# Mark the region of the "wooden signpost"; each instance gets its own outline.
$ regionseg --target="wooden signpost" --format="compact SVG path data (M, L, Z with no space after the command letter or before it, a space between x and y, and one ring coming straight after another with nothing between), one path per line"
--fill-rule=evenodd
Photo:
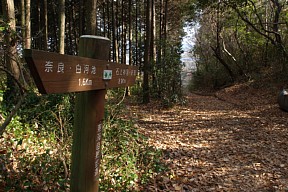
M106 38L95 36L86 35L80 37L79 48L79 56L73 56L28 49L24 50L24 56L38 89L40 93L46 94L57 93L77 92L74 122L72 156L71 179L71 191L80 192L97 192L99 187L99 173L101 154L101 147L105 100L106 89L111 88L126 87L134 84L139 67L108 62L110 51L110 40Z

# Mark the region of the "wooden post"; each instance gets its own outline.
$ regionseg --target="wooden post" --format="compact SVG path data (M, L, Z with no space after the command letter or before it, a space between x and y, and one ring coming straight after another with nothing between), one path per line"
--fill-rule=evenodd
M72 157L71 180L71 192L98 192L99 184L99 173L101 153L102 127L102 123L104 116L104 110L106 89L101 90L94 90L85 92L77 93L76 101L75 116L73 135ZM79 44L79 56L93 58L95 59L108 60L110 51L110 40L106 38L95 36L81 36Z
M79 48L79 56L65 55L37 50L27 49L24 50L24 56L38 89L40 93L45 94L75 92L82 92L77 94L75 111L73 137L72 156L71 179L71 192L98 192L99 184L99 173L101 154L102 126L102 122L104 118L104 110L106 89L111 88L126 87L134 84L137 75L138 67L134 66L130 66L123 64L108 62L110 51L110 40L106 38L88 35L80 37Z

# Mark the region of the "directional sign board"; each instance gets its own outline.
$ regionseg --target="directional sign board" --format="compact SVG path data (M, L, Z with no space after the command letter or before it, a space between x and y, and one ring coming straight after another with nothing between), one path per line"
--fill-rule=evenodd
M26 49L24 51L24 56L40 93L46 94L55 93L78 92L82 91L97 90L111 88L132 86L135 83L138 67L115 63L102 60L93 59L84 57L74 56L42 51L38 50Z

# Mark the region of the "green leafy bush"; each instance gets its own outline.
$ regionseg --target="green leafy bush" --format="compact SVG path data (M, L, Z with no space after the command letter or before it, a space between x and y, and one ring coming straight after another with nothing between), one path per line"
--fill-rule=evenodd
M103 157L101 165L100 188L101 191L137 191L138 185L147 182L153 175L153 173L158 172L164 169L159 160L160 155L161 157L161 152L147 145L146 138L138 132L137 128L134 125L133 121L129 120L124 120L117 118L110 119L108 118L104 126L103 143Z
M66 191L70 189L69 183L71 159L72 132L74 111L74 95L49 95L39 96L34 93L30 93L26 99L25 103L14 117L3 135L0 139L0 187L7 191ZM113 99L109 103L104 124L103 143L102 147L103 151L103 158L101 164L100 191L137 191L137 186L146 182L157 172L163 169L159 159L161 152L151 147L149 147L144 136L139 133L132 120L126 120L122 115L125 108L123 104L116 104L123 96L125 90L121 89L117 91L109 92L108 96ZM0 109L1 115L5 118L6 112Z

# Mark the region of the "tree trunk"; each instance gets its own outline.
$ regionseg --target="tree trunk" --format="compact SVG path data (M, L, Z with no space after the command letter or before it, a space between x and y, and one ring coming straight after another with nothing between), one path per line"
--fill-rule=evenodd
M50 38L54 40L52 41L51 42L51 47L50 47L52 52L56 52L60 49L56 46L60 45L58 43L58 35L57 31L58 27L57 25L53 25L53 33L52 31L53 36ZM58 8L57 8L55 3L54 2L50 2L53 4L53 9L52 20L55 21L53 22L57 24L58 22L57 11L58 13Z
M43 23L44 37L43 44L44 50L47 50L48 48L48 17L47 4L47 0L43 0L44 7L43 10Z
M164 12L163 27L162 31L163 33L164 44L163 53L163 57L166 58L166 50L167 38L168 24L167 26L168 16L168 0L166 0L165 3Z
M112 18L112 34L113 50L113 61L118 63L119 61L118 43L118 40L116 35L117 33L116 19L116 16L118 15L115 14L114 3L117 3L118 5L118 0L116 0L116 2L113 1L111 5L112 7L112 12L111 10Z
M25 37L24 42L25 40L24 48L29 49L31 48L31 6L29 5L31 5L30 1L32 0L26 0L25 9Z
M85 21L86 27L86 31L85 29L86 34L92 35L96 35L97 27L97 0L86 0L85 7L86 18Z
M37 26L37 30L40 34L43 26L42 25L41 18L42 18L41 14L42 10L41 5L41 1L39 0L37 0L37 23L34 25ZM33 41L34 45L33 47L37 48L42 50L43 49L42 38L36 38L38 39ZM33 29L32 30L33 32Z
M60 0L59 11L59 52L60 54L64 54L65 52L65 0Z
M146 34L145 45L144 60L144 64L143 87L143 103L146 104L150 102L150 92L149 83L150 69L151 55L150 57L151 49L151 36L152 30L151 32L152 14L152 0L147 0L146 9Z
M136 2L136 9L135 24L135 47L136 45L135 50L135 65L139 66L138 64L141 62L138 62L138 46L139 48L138 43L138 21L139 15L138 17L139 13L139 6Z
M154 65L156 65L156 48L155 44L156 32L156 15L155 2L156 1L152 0L151 4L152 8L151 23L151 34L150 51L150 55L151 65L153 65L151 68L156 68ZM157 79L157 75L155 70L153 70L152 77L152 85L155 90L157 89L157 82L156 84Z
M26 20L25 15L25 0L21 0L21 28L23 32L22 33L23 47L25 47L25 43L24 38L25 40L25 29L24 31L25 27L25 18Z
M132 19L132 0L129 0L129 12L128 10L129 14L129 65L132 65L132 58L133 60L132 53L133 55L132 46L132 34L133 30L131 29L133 29L132 24L133 24Z
M80 8L79 9L80 14L79 12L79 36L83 35L84 34L85 24L85 19L84 15L85 11L84 6L84 0L81 0L79 4Z
M216 48L214 48L211 46L212 51L213 49L214 55L227 71L228 72L230 76L232 81L235 81L235 76L233 72L227 63L223 58L222 53L221 55L222 50L220 40L220 35L222 28L222 26L220 24L220 4L221 2L219 1L216 14L217 14L216 17Z
M3 97L4 101L4 104L8 107L14 105L17 99L16 97L17 93L17 85L15 81L19 81L20 77L20 69L16 61L17 61L17 50L16 46L17 40L14 34L15 34L16 30L15 12L14 5L14 1L8 0L2 0L3 17L4 21L7 25L6 34L5 32L4 38L4 42L6 46L5 55L5 64L7 68L7 70L11 73L7 74L7 89L6 89Z
M107 20L105 19L107 19L106 15L106 11L105 6L106 8L106 2L103 2L102 6L103 16L102 14L103 18L103 35L104 37L108 37L106 32Z

